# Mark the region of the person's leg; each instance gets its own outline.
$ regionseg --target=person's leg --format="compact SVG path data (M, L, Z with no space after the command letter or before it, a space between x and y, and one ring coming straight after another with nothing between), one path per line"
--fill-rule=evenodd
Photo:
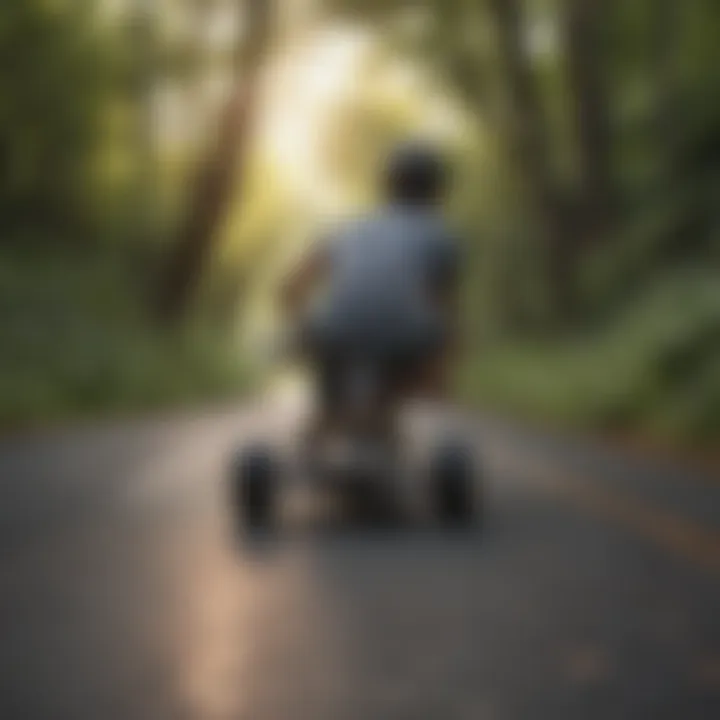
M335 391L336 365L328 354L317 353L311 362L312 367L314 391L313 396L313 405L304 436L306 448L315 449L325 435L329 425L332 414Z
M419 399L442 400L448 399L451 389L451 375L454 358L451 348L444 334L434 327L429 331L423 341L418 343L408 364L409 370L405 373L406 381L405 391L408 396Z
M336 365L333 340L326 325L320 322L317 315L310 313L304 316L298 332L303 361L310 374L311 382L312 405L309 416L302 430L300 439L302 452L308 458L313 456L326 432L329 423L335 392Z
M384 362L385 379L385 389L378 415L378 430L394 449L400 450L402 442L400 415L403 405L412 395L411 389L414 383L413 377L416 371L417 359L413 350L400 346L395 353L390 353Z
M446 348L441 348L425 358L420 366L417 378L416 392L420 397L435 400L448 400L451 390L451 355Z

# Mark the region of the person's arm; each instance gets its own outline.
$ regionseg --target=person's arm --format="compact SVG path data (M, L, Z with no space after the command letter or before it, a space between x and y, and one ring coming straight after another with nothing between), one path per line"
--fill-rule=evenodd
M461 320L460 316L461 300L461 252L459 242L454 239L447 239L442 246L439 255L437 269L438 276L437 295L437 303L443 315L448 336L447 351L452 355L456 355L460 349L461 339Z
M322 243L312 249L306 256L302 258L299 264L290 271L281 287L281 301L284 313L288 316L293 317L297 315L305 305L309 294L314 290L324 277L329 264L329 249L327 243Z
M461 333L460 310L460 286L459 277L455 276L447 285L443 290L439 299L440 305L445 318L447 333L447 353L454 359L460 351L462 340Z

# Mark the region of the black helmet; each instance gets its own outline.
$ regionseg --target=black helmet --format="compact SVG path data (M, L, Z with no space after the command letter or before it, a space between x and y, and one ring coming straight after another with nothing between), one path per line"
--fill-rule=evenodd
M425 143L413 141L401 144L391 153L386 172L386 190L391 200L416 204L432 203L438 201L446 188L448 172L442 157L436 149Z

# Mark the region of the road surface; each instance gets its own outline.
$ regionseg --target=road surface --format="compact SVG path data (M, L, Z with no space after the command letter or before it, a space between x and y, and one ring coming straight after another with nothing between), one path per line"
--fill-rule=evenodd
M274 720L412 719L687 720L720 718L720 483L678 469L650 466L586 446L476 418L452 417L485 460L488 513L484 532L442 533L421 521L394 533L289 521L286 530L264 546L243 545L232 535L223 495L224 467L237 442L265 433L288 439L297 420L291 407L267 403L255 408L178 419L50 433L43 437L7 439L0 444L0 715L3 720L223 719ZM426 447L437 420L420 412L412 425L418 447Z

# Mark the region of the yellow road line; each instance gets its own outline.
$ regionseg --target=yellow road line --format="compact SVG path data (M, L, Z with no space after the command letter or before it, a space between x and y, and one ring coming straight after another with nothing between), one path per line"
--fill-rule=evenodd
M628 494L608 490L587 482L574 481L570 478L559 478L555 476L546 478L549 488L582 510L623 527L661 547L672 554L682 558L714 574L720 574L720 532L699 525L689 520L650 506Z

